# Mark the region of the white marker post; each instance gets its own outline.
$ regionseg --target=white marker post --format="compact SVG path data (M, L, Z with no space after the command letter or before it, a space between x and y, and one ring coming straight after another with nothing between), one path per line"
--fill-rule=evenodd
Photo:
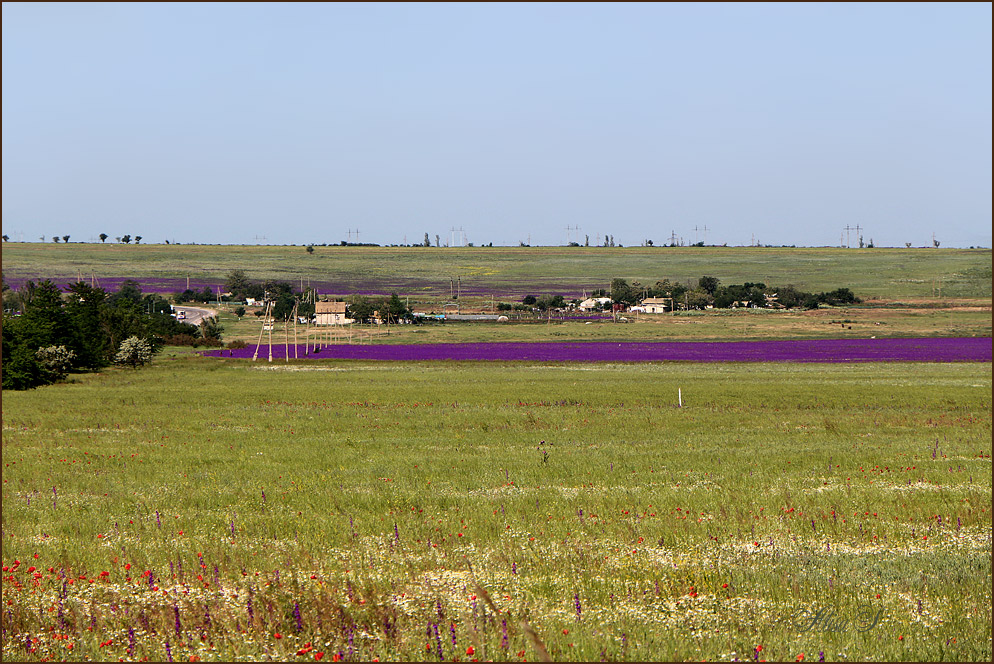
M679 407L683 408L682 407L682 389L678 387L678 399Z

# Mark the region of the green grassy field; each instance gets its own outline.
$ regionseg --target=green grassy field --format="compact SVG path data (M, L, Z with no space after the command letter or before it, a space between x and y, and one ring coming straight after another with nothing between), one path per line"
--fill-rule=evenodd
M787 365L614 364L582 365L327 362L274 367L173 355L140 372L114 369L30 392L3 393L3 660L315 659L494 660L601 660L685 659L852 660L989 660L991 656L991 365L985 364Z
M987 249L882 249L709 247L653 248L570 248L566 247L418 248L316 247L312 256L303 247L260 246L3 243L3 270L7 280L46 277L58 280L120 277L186 279L222 283L230 270L241 269L252 279L281 279L298 285L303 281L339 283L342 294L358 291L397 292L417 303L440 303L448 299L451 279L458 278L465 293L472 293L480 305L491 297L519 300L525 293L579 295L581 289L609 288L611 278L619 277L649 285L663 279L694 283L703 275L715 276L725 284L762 281L770 285L792 285L815 293L847 286L861 298L991 298L991 251Z

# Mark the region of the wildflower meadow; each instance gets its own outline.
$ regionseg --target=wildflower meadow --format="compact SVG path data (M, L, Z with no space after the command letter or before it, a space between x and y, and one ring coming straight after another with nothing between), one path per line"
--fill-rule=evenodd
M190 356L158 360L140 372L119 367L32 391L3 393L2 650L4 660L211 661L225 660L348 661L723 660L727 661L984 660L991 659L991 363L987 362L736 363L658 362L581 363L328 360L256 363L241 359Z

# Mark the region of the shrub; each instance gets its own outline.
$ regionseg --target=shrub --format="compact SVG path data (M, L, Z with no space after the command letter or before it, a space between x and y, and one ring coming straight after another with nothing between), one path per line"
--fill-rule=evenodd
M68 374L76 357L74 352L61 345L55 346L54 345L38 349L36 353L36 357L43 370L49 374L53 380L62 379Z
M141 339L136 336L131 336L123 341L118 352L115 356L114 361L119 364L130 366L133 368L137 368L151 362L153 353L152 346L147 340Z
M190 334L181 334L169 335L162 338L165 345L174 346L189 346L196 347L200 345L202 341Z
M229 349L238 349L247 348L248 344L242 340L236 340L228 343L226 346Z

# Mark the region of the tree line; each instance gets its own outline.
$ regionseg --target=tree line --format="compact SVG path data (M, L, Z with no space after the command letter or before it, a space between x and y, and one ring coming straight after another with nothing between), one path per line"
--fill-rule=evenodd
M673 282L668 279L655 282L652 286L646 286L637 281L629 282L621 278L613 278L609 295L615 303L633 305L645 298L656 297L668 297L690 309L703 309L710 306L716 308L730 308L734 306L751 306L764 307L774 302L786 308L816 309L822 304L837 306L862 302L847 288L839 288L829 292L814 293L801 290L791 285L772 287L760 282L746 282L742 284L722 285L717 277L702 276L695 287Z
M65 294L48 279L37 284L30 280L22 289L13 290L3 283L2 389L27 389L55 382L70 373L94 370L116 363L136 367L146 363L165 344L183 343L189 339L199 339L208 343L219 343L222 328L213 321L202 328L172 318L170 302L156 294L143 294L139 285L132 280L125 281L117 292L110 293L82 282L71 284Z

